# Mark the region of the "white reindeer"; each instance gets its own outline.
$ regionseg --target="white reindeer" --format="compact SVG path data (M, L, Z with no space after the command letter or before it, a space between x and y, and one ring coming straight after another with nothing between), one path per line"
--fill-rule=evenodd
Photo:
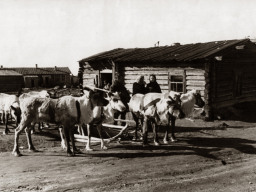
M143 114L145 109L148 105L149 106L153 107L159 100L164 98L167 99L171 99L175 103L175 108L180 108L183 113L185 114L184 117L189 117L189 116L193 110L195 105L199 107L203 107L204 106L204 102L201 97L200 92L195 90L192 90L184 94L181 94L177 92L171 91L168 93L149 93L144 96L136 93L136 97L132 97L132 98L129 104L130 110L132 112L135 122L136 122L135 139L137 139L137 135L138 119L141 118L146 118ZM170 111L169 114L170 114L169 119L166 117L167 118L160 120L165 122L170 121L170 125L166 126L166 129L163 141L166 145L167 144L169 140L173 142L177 141L176 140L175 133L175 122L177 117L175 117L174 113ZM171 130L171 138L169 138L169 130ZM169 109L173 110L173 106ZM144 125L146 123L143 123L143 127ZM155 143L157 145L158 145L156 141ZM142 139L145 140L146 138ZM153 111L153 109L150 110ZM154 131L154 126L153 129Z
M35 151L35 148L32 143L31 134L31 123L39 122L39 121L56 123L63 126L63 132L64 132L67 149L67 155L71 156L75 155L76 148L74 138L74 132L73 134L75 124L89 124L94 119L93 115L93 111L96 106L104 106L108 104L108 101L103 98L102 94L95 92L91 91L88 97L85 95L77 99L77 98L70 96L65 96L58 99L44 98L33 98L33 97L26 99L26 101L21 104L22 117L21 121L19 125L15 131L15 137L13 153L16 156L20 156L21 154L19 150L19 136L21 132L25 129L27 137L28 143L28 147L30 151ZM73 150L73 152L71 152L69 141L69 137L71 139Z
M107 106L101 107L98 106L94 108L93 112L93 116L94 118L91 122L90 124L87 124L88 142L87 140L86 149L88 151L92 151L91 146L91 127L96 127L101 138L101 149L107 149L107 148L104 143L104 141L102 137L102 123L114 124L114 113L118 111L120 112L124 112L126 109L125 105L122 102L118 93L110 93L109 91L107 101L108 99L109 103ZM61 143L62 148L66 148L62 131L60 129ZM81 126L82 125L78 126L81 127Z
M147 139L148 129L148 123L151 123L154 135L154 143L155 145L159 145L157 130L156 126L159 125L169 125L171 115L172 116L176 118L183 118L184 115L180 108L179 104L171 98L170 98L168 94L154 93L149 93L145 95L137 94L135 94L131 99L129 105L131 111L135 114L134 117L137 117L137 115L141 115L139 116L142 117L143 121L142 132L143 130L143 145L147 145L148 143Z
M25 99L32 97L46 98L50 98L50 94L47 92L49 91L43 90L39 91L31 91L27 93L24 93L19 96L19 99L20 103L24 102ZM43 122L37 122L38 124L38 130L41 131L43 126ZM33 134L35 131L35 124L36 124L35 122L33 126L32 124L32 128L31 130Z
M14 95L4 94L6 93L0 93L0 113L2 113L2 119L5 124L5 129L3 133L5 135L9 133L10 132L8 128L8 123L9 115L11 114L12 117L14 117L17 126L20 121L21 116L21 112L20 107L19 100L18 96Z

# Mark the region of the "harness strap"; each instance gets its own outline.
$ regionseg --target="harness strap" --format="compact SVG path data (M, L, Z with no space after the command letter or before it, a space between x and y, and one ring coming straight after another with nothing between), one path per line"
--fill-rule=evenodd
M148 109L150 106L157 105L155 104L161 100L162 99L158 98L150 102L145 106L143 108L144 111Z

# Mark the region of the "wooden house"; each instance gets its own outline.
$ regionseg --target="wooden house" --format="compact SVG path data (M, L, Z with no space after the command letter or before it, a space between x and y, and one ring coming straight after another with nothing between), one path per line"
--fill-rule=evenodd
M0 69L0 91L1 93L6 92L17 92L22 88L24 87L23 77L22 74L21 74L17 72L12 70L8 70L1 68Z
M200 90L201 94L204 98L206 104L205 107L206 117L212 120L214 112L223 107L230 106L240 102L252 101L256 101L256 45L248 39L241 40L233 40L219 41L181 45L177 43L171 46L165 46L145 48L141 48L123 49L121 48L108 51L80 60L79 63L80 68L78 74L81 85L90 84L97 86L101 86L102 81L105 77L113 80L116 78L123 82L128 89L132 92L132 86L135 80L138 75L144 75L148 84L148 75L155 74L163 92L171 90L182 92L186 92L192 89Z
M5 69L11 69L23 75L25 87L27 88L40 87L49 87L60 86L65 85L70 86L71 84L72 75L70 69L67 67L40 67L38 67L37 63L35 67L28 67L8 68Z

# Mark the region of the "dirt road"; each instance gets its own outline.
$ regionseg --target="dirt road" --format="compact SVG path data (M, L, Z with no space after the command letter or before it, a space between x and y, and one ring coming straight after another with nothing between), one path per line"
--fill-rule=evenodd
M6 136L0 134L0 191L95 191L208 191L256 191L256 123L251 123L236 121L223 121L205 122L197 119L194 123L186 120L177 121L177 134L178 142L167 145L142 147L140 142L125 141L110 143L109 149L104 151L100 150L99 145L92 146L95 150L91 152L84 152L74 157L67 157L65 152L60 147L60 140L56 129L46 129L40 134L36 134L32 136L35 147L40 151L36 153L29 153L26 149L27 147L24 133L21 137L21 151L24 156L18 157L11 156L14 136L13 129L11 134ZM77 143L78 147L82 150L84 149L84 144ZM0 131L4 130L0 125Z

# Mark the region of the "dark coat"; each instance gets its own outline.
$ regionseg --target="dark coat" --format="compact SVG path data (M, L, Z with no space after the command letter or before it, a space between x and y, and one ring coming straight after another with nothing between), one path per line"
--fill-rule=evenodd
M156 82L151 82L147 84L146 89L149 91L147 92L161 93L161 89L158 83Z
M143 85L145 84L140 84L136 82L134 83L133 84L133 91L132 95L138 94L138 93L142 94L146 94L147 92L147 90L145 86Z
M126 105L127 108L127 104L130 100L131 99L129 91L128 91L124 85L118 82L114 82L114 84L110 87L110 91L113 92L119 92L121 101Z

